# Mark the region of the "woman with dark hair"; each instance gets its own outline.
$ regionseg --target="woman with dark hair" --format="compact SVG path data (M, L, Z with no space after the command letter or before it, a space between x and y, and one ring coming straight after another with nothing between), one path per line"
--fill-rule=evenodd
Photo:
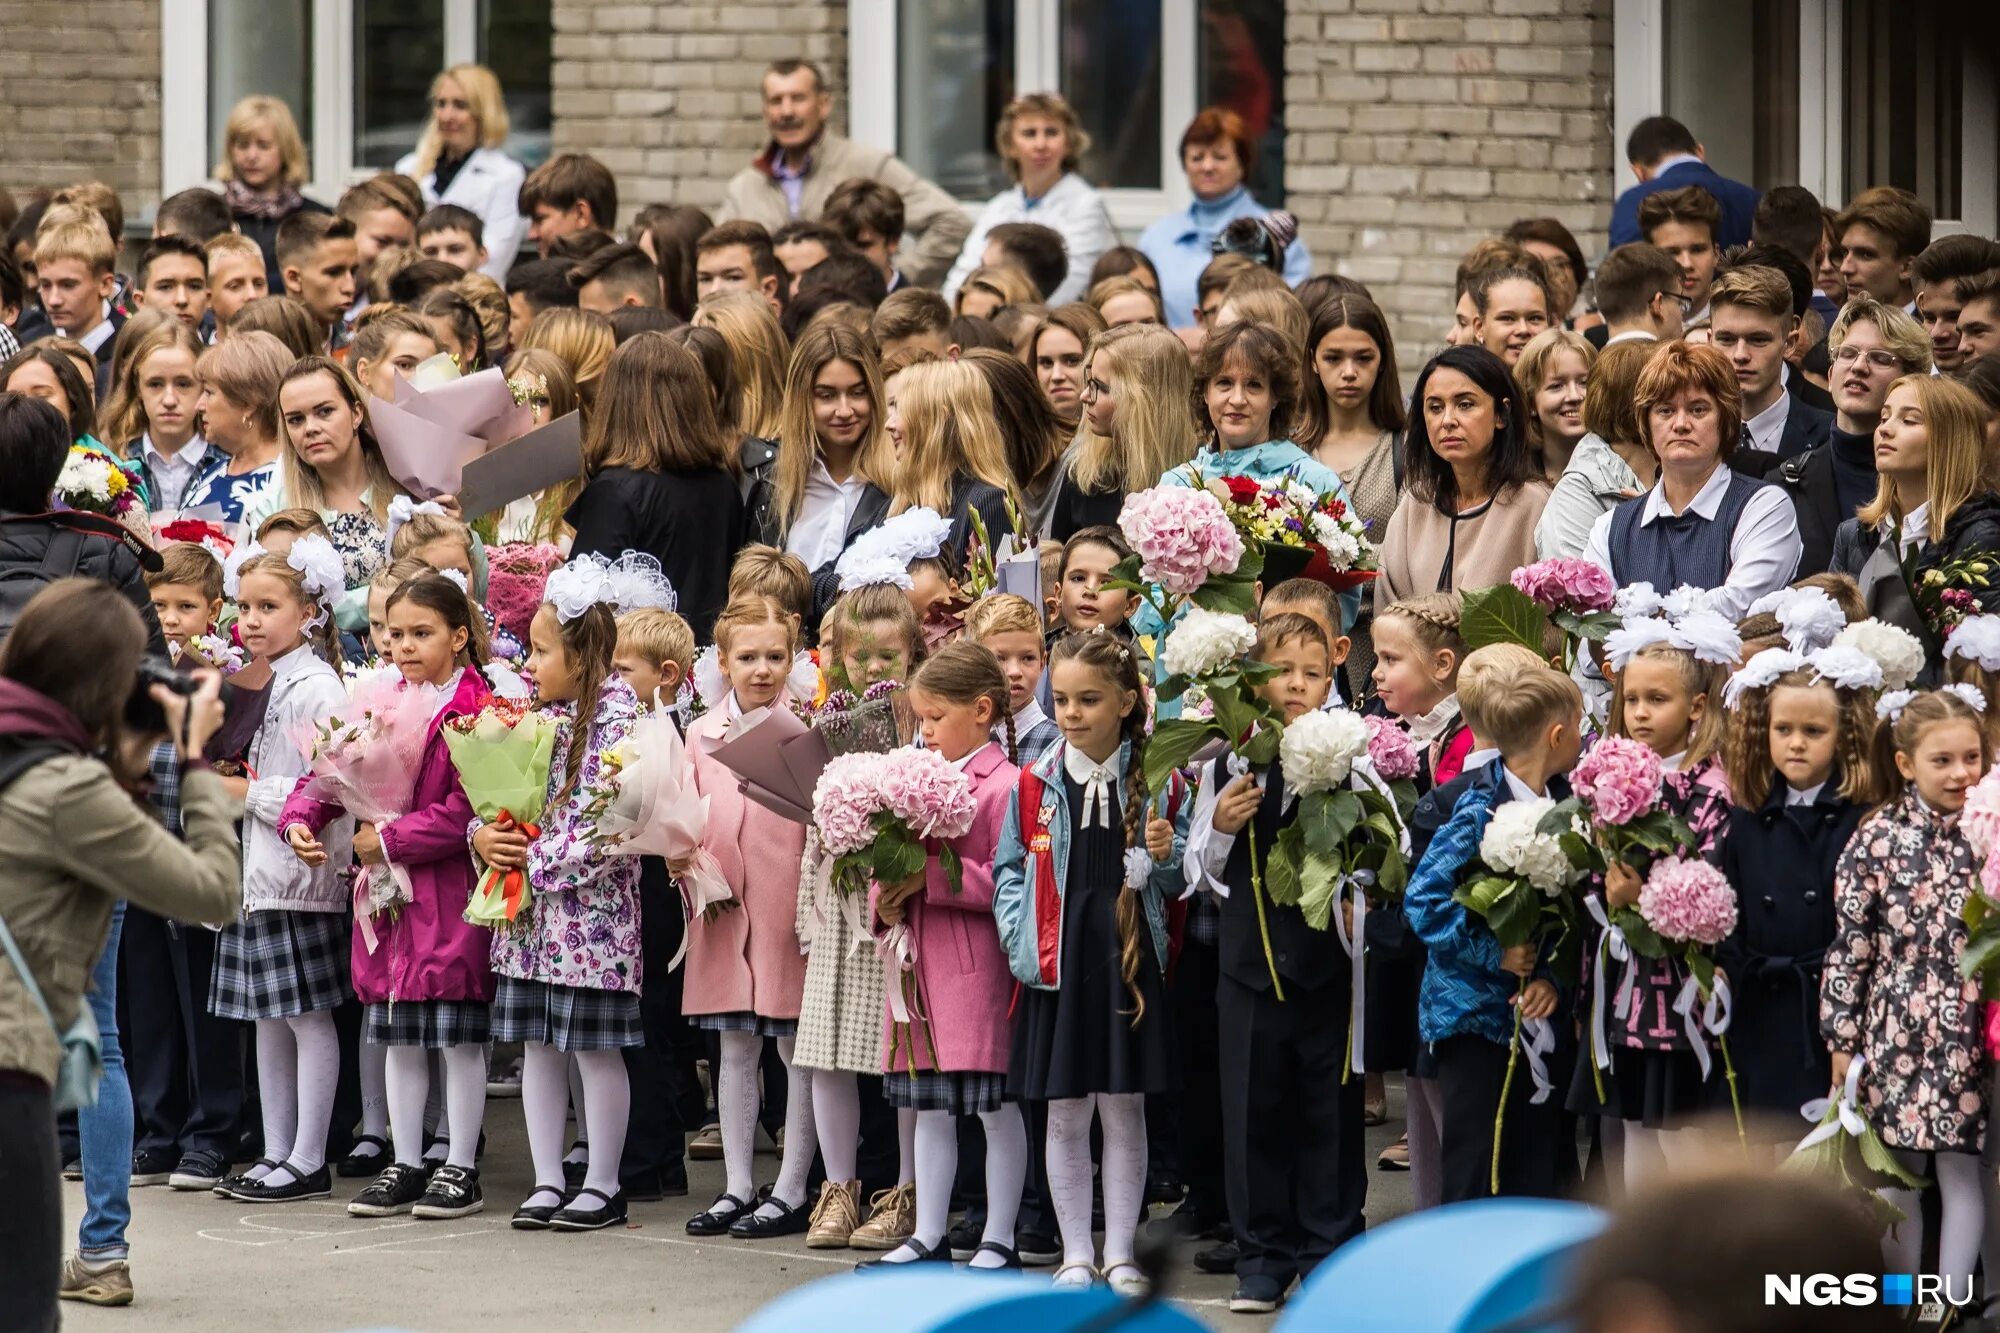
M71 446L92 453L121 468L149 506L151 502L140 467L105 445L94 435L96 412L94 384L68 355L52 346L38 344L19 351L0 368L0 392L10 392L45 400L68 420Z
M1513 570L1534 560L1533 532L1550 493L1527 444L1526 406L1509 368L1496 355L1478 346L1459 346L1438 353L1420 373L1412 398L1418 414L1410 420L1404 450L1406 490L1387 526L1380 550L1381 572L1373 587L1377 615L1398 600L1423 593L1485 587L1507 581Z
M651 258L659 270L664 307L682 319L692 321L698 301L696 282L696 241L715 226L709 214L697 206L686 204L649 205L638 212L627 237Z
M0 811L0 854L9 870L0 880L0 918L32 976L12 964L0 966L0 1186L9 1202L6 1244L0 1246L0 1292L6 1293L10 1329L55 1330L59 1290L97 1284L130 1286L123 1247L62 1261L62 1191L55 1122L63 1061L59 1037L89 1009L100 1031L106 1078L100 1091L110 1120L124 1098L120 1166L129 1174L132 1111L117 1040L115 989L123 901L172 918L219 924L235 919L241 900L238 846L228 792L202 761L203 748L222 722L218 674L208 671L192 699L152 686L167 734L131 734L126 728L127 703L148 638L147 626L119 591L93 578L70 578L46 586L25 606L0 652ZM132 794L156 740L173 740L183 832L176 837ZM85 1180L86 1195L115 1194L118 1180ZM0 442L11 433L8 400L0 400Z
M1745 615L1751 603L1793 580L1802 550L1796 516L1786 492L1728 467L1741 433L1741 396L1732 363L1716 349L1676 341L1659 347L1641 372L1634 393L1638 430L1659 461L1659 481L1642 496L1625 501L1595 522L1583 556L1609 571L1620 586L1644 581L1663 592L1685 585L1707 591L1706 606L1734 622Z
M1504 239L1519 246L1542 261L1551 291L1551 316L1555 322L1565 327L1584 327L1584 320L1572 321L1578 296L1590 275L1581 247L1567 227L1556 219L1543 217L1518 219L1504 232ZM1588 323L1602 322L1593 316Z
M1047 535L1056 494L1057 464L1069 437L1027 368L1012 356L978 347L964 353L961 358L982 374L991 389L997 423L1005 450L1008 469L1020 493L1030 535Z
M1143 251L1136 247L1119 245L1106 250L1099 256L1091 269L1085 291L1110 277L1130 276L1157 293L1159 289L1159 275Z

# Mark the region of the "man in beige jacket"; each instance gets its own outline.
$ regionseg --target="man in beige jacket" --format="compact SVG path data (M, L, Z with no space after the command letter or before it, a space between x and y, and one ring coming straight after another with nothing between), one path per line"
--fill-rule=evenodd
M740 218L756 221L773 234L791 220L820 218L829 195L843 182L856 178L877 180L902 196L906 217L905 243L899 253L904 277L913 284L937 287L944 279L970 230L970 220L956 201L938 185L921 177L893 154L827 132L833 97L816 65L802 60L782 60L773 63L762 80L763 111L771 139L764 151L729 182L716 222Z

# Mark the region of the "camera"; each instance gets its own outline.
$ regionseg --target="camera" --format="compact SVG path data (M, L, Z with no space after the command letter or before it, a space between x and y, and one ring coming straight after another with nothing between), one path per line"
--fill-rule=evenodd
M1218 255L1228 253L1241 255L1265 267L1282 271L1283 251L1262 221L1255 217L1241 217L1230 222L1211 242L1211 253Z
M200 682L190 671L181 669L164 657L148 656L142 658L138 665L133 689L127 700L124 712L124 725L128 730L139 733L165 733L169 728L163 708L151 695L151 687L156 684L185 697L191 697L197 692ZM225 682L221 688L222 699L226 705L234 688Z

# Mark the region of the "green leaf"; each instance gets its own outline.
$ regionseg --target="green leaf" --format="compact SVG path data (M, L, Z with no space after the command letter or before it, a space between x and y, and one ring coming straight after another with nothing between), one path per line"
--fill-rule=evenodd
M1633 908L1619 908L1612 913L1611 920L1625 935L1630 948L1642 957L1659 958L1667 955L1669 948L1661 938Z
M2000 959L2000 922L1986 920L1970 934L1958 963L1960 975L1968 978L1982 976L1994 970L1995 961Z
M1542 609L1531 599L1508 583L1464 592L1459 634L1469 651L1497 643L1519 644L1540 655L1546 621Z
M1340 879L1340 868L1337 862L1308 852L1304 863L1299 907L1307 925L1314 929L1323 931L1330 928L1333 898Z
M1454 899L1469 910L1490 921L1498 903L1509 896L1527 892L1519 880L1489 875L1472 880L1454 891Z
M1353 830L1362 813L1360 802L1352 791L1313 793L1304 799L1297 823L1304 826L1307 847L1324 856L1333 856L1338 852Z
M1698 947L1690 946L1685 953L1684 962L1696 980L1698 985L1704 996L1713 991L1716 970L1713 958L1701 951Z
M1391 903L1400 901L1407 887L1408 873L1406 861L1399 848L1393 841L1385 845L1380 864L1376 869L1377 882L1373 896L1378 902Z
M1265 891L1272 902L1281 905L1294 905L1298 903L1301 891L1300 862L1303 857L1303 840L1295 824L1281 831L1277 843L1264 865L1263 883Z
M961 893L963 889L962 872L962 860L958 852L948 843L941 843L938 853L941 866L946 876L949 890L954 895Z
M1192 594L1190 600L1197 606L1210 611L1248 616L1253 615L1256 609L1255 577L1243 577L1240 566L1236 575L1212 577ZM1251 564L1251 554L1246 551L1243 565Z
M1982 924L1993 912L1985 893L1971 893L1967 896L1962 913L1962 919L1970 931L1977 932Z
M1158 682L1155 687L1156 700L1169 702L1181 698L1195 683L1185 675L1176 674L1167 676Z
M1181 718L1163 720L1156 723L1154 731L1145 748L1144 760L1145 778L1149 792L1163 790L1169 776L1175 771L1186 766L1194 753L1208 740L1222 734L1217 726L1210 720Z
M1503 948L1513 948L1527 943L1535 936L1541 915L1540 906L1536 900L1538 896L1532 888L1523 885L1518 891L1501 899L1487 918L1487 923Z
M1239 752L1246 760L1254 765L1267 766L1276 761L1281 742L1281 733L1274 727L1266 727L1259 730L1247 741L1239 747Z
M1559 610L1552 613L1551 619L1563 631L1573 637L1600 643L1612 630L1618 628L1621 622L1617 616L1610 612L1579 613L1566 610Z

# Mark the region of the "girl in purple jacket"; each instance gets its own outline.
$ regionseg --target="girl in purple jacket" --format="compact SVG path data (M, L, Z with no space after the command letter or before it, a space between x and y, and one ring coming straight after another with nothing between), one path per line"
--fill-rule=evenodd
M951 843L961 860L961 885L952 887L935 852L919 877L874 889L874 911L882 926L906 931L912 970L888 973L887 984L899 988L911 1021L898 1023L893 1006L885 1020L884 1091L892 1105L915 1110L916 1219L914 1233L894 1252L860 1267L952 1258L944 1244L957 1161L956 1117L978 1115L986 1135L986 1226L969 1265L974 1268L1020 1268L1014 1234L1028 1161L1026 1127L1019 1106L1005 1097L1011 1030L1009 1011L1014 984L993 913L993 861L1003 820L1018 778L1007 680L991 650L965 640L938 651L915 673L911 695L926 745L968 775L978 805L969 834ZM1005 745L992 739L997 719L1005 726Z
M377 939L371 949L358 926L351 954L353 987L366 1008L366 1041L386 1049L386 1081L394 1160L347 1206L351 1215L373 1217L412 1213L418 1218L451 1219L483 1211L475 1156L485 1110L485 1052L494 987L489 931L463 920L475 879L465 834L473 815L442 736L446 720L479 713L489 694L480 670L488 659L484 623L465 591L445 576L429 572L402 583L388 597L386 650L409 687L432 686L440 692L418 769L410 813L380 826L358 825L353 850L363 866L388 864L408 874L411 901L370 921ZM325 856L314 834L341 811L295 795L285 808L280 827L302 860ZM444 1163L428 1174L424 1161L424 1120L433 1050L441 1054L449 1148Z

